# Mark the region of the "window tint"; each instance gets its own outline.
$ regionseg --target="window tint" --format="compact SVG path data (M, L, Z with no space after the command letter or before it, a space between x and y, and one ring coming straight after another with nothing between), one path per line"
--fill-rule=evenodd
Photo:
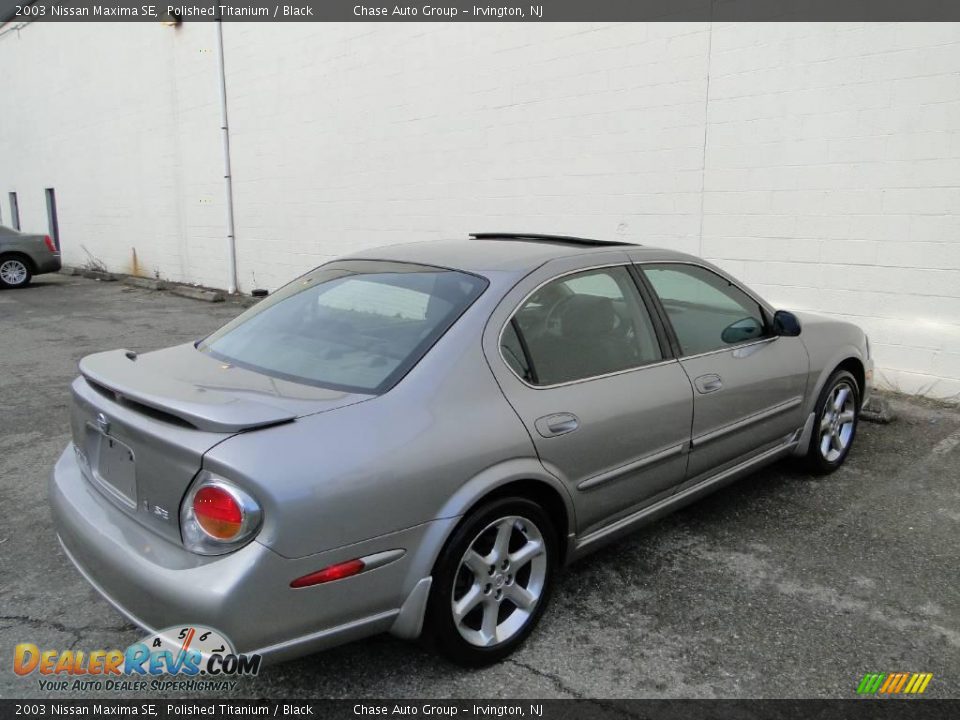
M501 340L501 349L504 359L514 372L523 379L530 382L534 381L526 355L516 329L516 321L512 320L504 330Z
M613 300L622 298L623 296L615 280L608 273L595 273L586 275L576 276L562 283L567 288L575 293L600 296L609 298Z
M369 261L342 261L326 265L292 282L200 343L199 349L227 362L289 380L345 390L376 393L385 391L408 371L486 287L485 281L472 275L418 265Z
M325 309L377 315L398 320L422 321L426 319L427 307L432 297L427 293L416 289L386 284L376 278L366 280L361 277L344 280L331 286L326 292L317 295L317 306ZM440 298L435 298L440 313L448 312L452 303Z
M649 316L628 270L622 266L588 271L564 277L547 284L528 299L517 311L502 335L501 352L508 365L521 377L533 384L543 386L590 378L636 367L662 359L661 351Z
M760 306L741 290L722 277L702 267L690 265L640 265L641 269L660 298L679 341L684 356L711 351L761 337L765 334L765 324Z

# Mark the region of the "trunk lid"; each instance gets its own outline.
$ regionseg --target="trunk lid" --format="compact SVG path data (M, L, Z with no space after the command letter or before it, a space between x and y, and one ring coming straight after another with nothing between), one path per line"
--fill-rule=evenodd
M237 433L294 421L297 417L331 410L368 399L368 395L344 392L294 383L229 365L196 350L192 343L141 355L118 350L88 356L80 362L81 376L72 384L71 430L83 475L121 510L172 541L180 542L179 505L202 463L203 456L210 448Z

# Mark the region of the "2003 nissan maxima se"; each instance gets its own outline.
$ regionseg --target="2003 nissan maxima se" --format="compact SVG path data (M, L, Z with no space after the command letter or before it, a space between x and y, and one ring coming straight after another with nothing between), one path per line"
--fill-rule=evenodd
M723 271L693 256L640 246L553 236L478 234L469 240L414 243L372 250L324 265L302 276L201 341L143 354L120 350L85 357L72 388L72 441L51 473L50 496L61 544L85 577L128 618L149 630L193 622L220 629L241 650L281 659L387 630L403 638L421 637L455 661L474 666L502 659L524 640L545 610L558 567L772 460L802 455L816 473L828 473L842 464L850 449L873 370L867 338L858 327L844 322L776 310Z

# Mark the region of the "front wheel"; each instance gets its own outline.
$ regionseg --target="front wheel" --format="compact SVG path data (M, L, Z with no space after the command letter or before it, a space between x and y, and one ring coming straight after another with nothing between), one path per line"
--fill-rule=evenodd
M557 562L556 532L548 516L538 504L524 498L505 498L485 504L470 515L454 533L442 552L436 566L426 621L425 636L442 654L464 666L477 667L497 662L511 653L524 641L538 621L548 603Z
M7 257L5 258L0 258L0 287L13 288L19 288L28 285L31 279L31 273L30 269L25 261L18 257Z
M808 465L815 474L824 475L835 471L845 460L854 441L859 417L860 397L858 384L852 374L844 370L837 370L828 380L817 403L814 426L807 455Z

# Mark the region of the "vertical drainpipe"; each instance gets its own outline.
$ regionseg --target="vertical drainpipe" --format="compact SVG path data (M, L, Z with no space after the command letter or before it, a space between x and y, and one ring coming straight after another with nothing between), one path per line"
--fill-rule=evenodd
M228 292L232 294L237 292L237 270L236 249L234 229L234 214L230 148L227 107L222 20L219 16L215 21L217 45L217 63L220 99L220 110L222 145L227 234L228 248L229 279Z

